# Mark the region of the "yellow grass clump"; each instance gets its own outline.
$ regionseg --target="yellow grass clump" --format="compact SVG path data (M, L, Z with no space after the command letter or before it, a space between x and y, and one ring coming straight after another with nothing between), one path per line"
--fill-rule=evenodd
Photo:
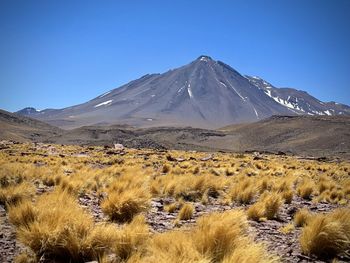
M139 250L143 246L145 242L147 242L150 235L149 229L145 221L145 218L141 215L134 217L134 218L130 224L125 224L121 227L117 233L117 238L116 242L112 246L114 251L117 257L120 261L125 261Z
M300 227L305 226L308 222L311 216L311 214L309 210L305 208L304 208L297 211L294 216L294 222L295 226Z
M350 211L347 207L343 209L339 209L329 214L320 214L312 216L302 232L300 238L300 243L303 253L310 255L313 254L321 258L332 258L343 253L349 253L350 245Z
M304 199L311 199L311 196L313 192L313 190L315 186L313 182L309 180L306 180L300 184L297 190L298 193L300 197L302 197Z
M17 235L19 240L33 251L38 259L43 255L48 258L56 259L73 262L82 262L95 259L104 254L117 240L112 228L112 226L95 226L91 217L83 211L76 202L74 198L65 192L55 191L55 192L41 196L31 208L28 202L15 205L10 207L10 219L17 227Z
M274 192L264 195L262 195L258 201L250 207L247 211L248 218L257 221L261 220L265 218L268 219L272 219L276 217L279 209L282 204L282 200L280 196L280 194Z
M8 206L10 205L14 205L20 202L25 199L30 199L35 193L35 189L33 185L28 182L24 182L19 184L6 186L7 187L0 188L0 204Z
M287 224L280 228L279 231L283 233L283 234L287 234L291 232L295 229L295 227L293 223L288 223L290 224Z
M131 222L134 216L144 211L148 208L149 204L149 199L150 197L146 189L142 188L132 188L121 191L113 191L109 192L107 198L101 203L101 207L104 213L108 215L112 221L115 221L120 223Z
M199 262L203 263L218 262L261 262L266 263L277 262L276 257L269 255L262 244L256 244L249 238L247 233L248 225L245 214L242 210L236 210L234 211L219 213L215 213L199 218L197 225L188 231L171 231L164 233L154 235L151 239L139 253L133 255L128 262L167 262L165 263L178 262L182 263L189 262Z
M188 220L192 218L194 211L194 206L192 204L188 203L187 203L183 205L179 212L178 217L179 220Z
M169 213L174 213L179 207L178 203L175 202L164 206L164 210Z
M255 185L254 184L252 179L243 178L240 180L235 184L234 184L229 193L231 200L240 204L247 204L251 203L252 200L257 191L257 189Z

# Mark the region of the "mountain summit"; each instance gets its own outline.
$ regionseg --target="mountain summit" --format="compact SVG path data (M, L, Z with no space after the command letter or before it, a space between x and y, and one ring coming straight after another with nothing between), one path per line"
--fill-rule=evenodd
M126 124L143 127L156 126L187 126L207 128L218 128L229 124L256 121L274 115L294 115L298 114L323 115L350 114L350 107L339 104L326 104L303 92L292 89L278 89L262 79L255 77L244 76L223 62L214 60L209 56L201 55L196 60L182 67L168 71L162 74L149 74L120 87L107 92L85 103L58 110L51 109L39 111L34 110L18 112L63 128L73 128L86 125Z

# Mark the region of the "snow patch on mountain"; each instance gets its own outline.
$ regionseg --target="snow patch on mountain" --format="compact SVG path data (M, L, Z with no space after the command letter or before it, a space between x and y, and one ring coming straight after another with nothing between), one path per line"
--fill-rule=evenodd
M105 105L110 105L113 100L109 100L98 104L94 106L95 108Z
M270 90L264 90L265 94L266 94L273 99L278 103L288 108L298 110L304 112L306 111L300 107L296 104L290 102L289 103L290 95L287 100L284 100L278 97L273 97Z
M192 99L193 97L193 93L192 92L190 83L189 82L187 90L190 98Z

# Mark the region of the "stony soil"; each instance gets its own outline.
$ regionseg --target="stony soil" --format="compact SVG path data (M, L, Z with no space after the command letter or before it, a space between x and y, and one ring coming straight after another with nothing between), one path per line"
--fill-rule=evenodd
M281 257L283 262L327 262L303 255L299 245L298 238L302 229L297 228L287 234L283 234L279 229L291 222L294 214L297 210L303 207L308 207L311 211L327 213L340 206L326 203L319 203L315 204L295 196L289 205L285 204L282 206L276 219L262 222L249 221L250 227L249 234L257 241L265 243L270 251ZM199 202L194 202L195 211L192 219L188 220L180 220L175 226L174 221L176 220L178 211L171 213L164 211L164 206L175 201L173 198L154 198L151 202L151 206L149 210L146 214L146 218L152 232L165 232L179 227L183 228L187 228L195 225L197 218L205 214L233 209L246 209L250 206L224 205L220 204L216 199L210 198L209 203L204 205ZM18 254L25 249L16 239L15 230L8 220L7 214L3 206L0 206L0 218L1 222L0 241L0 262L13 262L14 256ZM79 197L79 204L91 214L96 222L101 222L109 219L103 213L99 204L104 197L94 192L90 194L84 194ZM38 188L38 193L47 192L53 190L50 187ZM350 258L343 258L338 262L349 262Z
M298 239L302 228L295 228L290 233L285 234L280 231L282 227L291 223L295 212L301 208L305 207L314 212L321 213L328 213L339 207L339 205L324 203L312 203L311 201L305 200L295 195L292 200L291 204L284 204L281 208L276 219L261 222L249 221L250 226L249 233L257 242L264 242L269 250L279 256L283 262L327 262L303 255L300 248ZM186 221L182 220L178 221L177 224L174 223L177 218L178 210L170 214L163 209L165 205L175 202L175 199L170 197L152 198L150 208L145 215L151 231L155 233L164 232L177 228L187 228L195 225L197 218L205 214L235 209L247 209L250 205L224 205L217 199L210 197L208 203L204 205L200 202L192 202L195 208L192 219ZM14 257L26 249L16 239L16 234L15 229L8 220L8 215L4 207L0 205L0 262L13 262ZM104 197L104 194L97 194L95 191L88 194L81 194L78 198L79 204L93 217L96 222L108 221L108 217L101 210L100 204ZM37 195L52 191L54 188L41 185L37 187ZM337 262L350 262L350 258L343 257ZM146 154L138 157L146 159L148 158ZM96 169L106 166L102 163L100 167L96 164ZM171 161L181 162L182 160L175 159ZM207 158L212 159L213 155ZM46 164L36 164L40 166ZM67 175L71 172L67 170ZM54 155L59 153L50 153Z

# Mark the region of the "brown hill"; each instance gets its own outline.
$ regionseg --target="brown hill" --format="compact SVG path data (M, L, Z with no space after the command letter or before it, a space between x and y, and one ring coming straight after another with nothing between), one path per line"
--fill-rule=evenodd
M61 133L63 131L58 128L37 120L15 114L2 110L0 110L0 140L14 140L19 142L34 141L41 141Z
M300 154L325 155L331 154L349 154L350 150L350 116L275 116L259 122L249 124L233 125L219 129L226 134L234 137L239 136L239 145L235 145L237 150L246 150L253 149L271 151L288 151Z
M284 152L290 154L320 156L335 156L350 157L350 116L274 116L259 122L227 126L218 130L211 130L187 127L168 127L136 128L125 125L103 126L87 126L69 130L62 130L39 121L9 113L4 111L0 111L0 139L10 139L18 141L32 141L63 144L90 145L111 145L115 143L120 143L128 147L137 148L180 149L184 150L223 151L241 152L252 151Z

